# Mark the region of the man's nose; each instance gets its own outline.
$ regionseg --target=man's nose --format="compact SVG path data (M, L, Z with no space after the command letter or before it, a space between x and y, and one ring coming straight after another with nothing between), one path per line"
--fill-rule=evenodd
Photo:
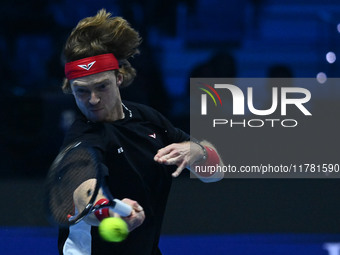
M99 103L100 102L100 98L95 92L91 92L89 103L93 105L95 105Z

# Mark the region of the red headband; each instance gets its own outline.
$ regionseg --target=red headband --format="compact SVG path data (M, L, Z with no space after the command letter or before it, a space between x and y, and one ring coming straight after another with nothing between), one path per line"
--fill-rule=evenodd
M112 53L107 53L109 54L104 54L86 58L66 63L65 66L65 75L68 80L71 80L77 78L86 76L97 73L106 71L119 69L119 66L118 61Z

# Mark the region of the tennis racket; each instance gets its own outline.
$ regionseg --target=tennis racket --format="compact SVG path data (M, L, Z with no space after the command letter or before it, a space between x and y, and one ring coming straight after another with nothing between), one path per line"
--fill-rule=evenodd
M110 207L110 209L124 217L129 216L132 211L132 207L117 199L114 199L106 185L105 178L108 174L106 166L100 162L97 150L81 142L77 142L71 144L60 152L52 164L48 172L46 182L46 191L47 195L46 203L47 213L50 220L60 226L69 226L77 223L90 214L105 207ZM104 205L96 205L95 203L99 191L103 191L103 195L109 200L109 203Z

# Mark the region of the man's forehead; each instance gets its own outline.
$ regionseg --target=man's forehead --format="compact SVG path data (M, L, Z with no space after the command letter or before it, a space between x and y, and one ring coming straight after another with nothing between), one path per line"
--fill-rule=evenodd
M70 84L74 86L89 86L93 84L96 84L112 80L112 75L113 77L114 73L110 71L106 72L104 72L91 75L78 78L75 79L70 81Z

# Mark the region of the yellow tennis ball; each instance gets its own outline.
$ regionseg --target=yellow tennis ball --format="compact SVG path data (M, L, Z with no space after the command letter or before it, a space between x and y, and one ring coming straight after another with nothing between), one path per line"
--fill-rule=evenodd
M122 219L117 217L109 217L102 220L99 226L99 233L102 238L106 241L111 242L120 242L126 239L127 236L129 232L127 223Z

